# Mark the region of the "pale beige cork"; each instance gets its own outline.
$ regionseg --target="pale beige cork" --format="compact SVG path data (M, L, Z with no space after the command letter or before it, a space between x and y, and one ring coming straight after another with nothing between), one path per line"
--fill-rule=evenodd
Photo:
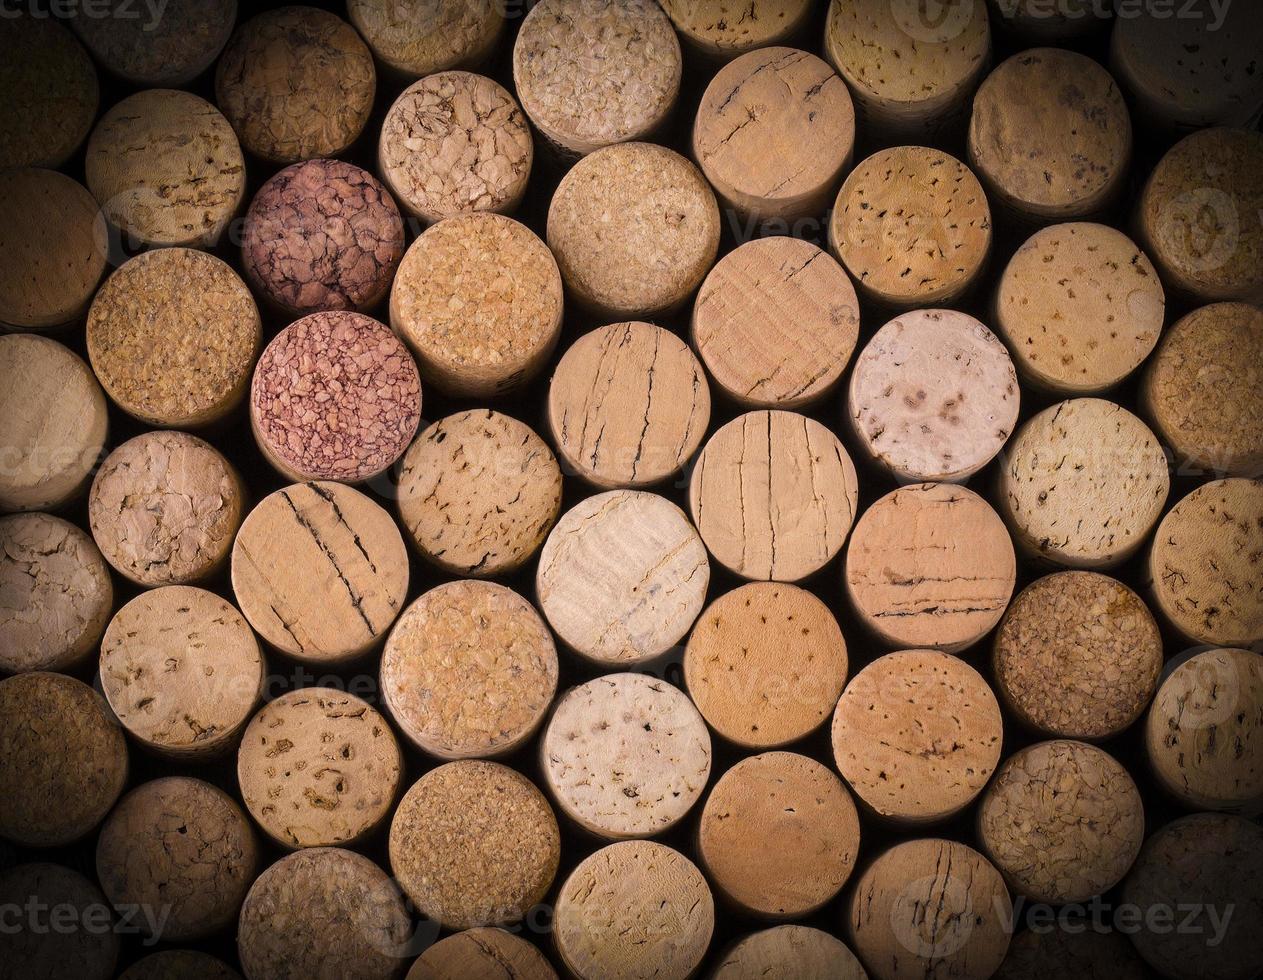
M1064 401L1035 415L1021 427L1001 455L997 494L1001 511L1021 551L1041 563L1077 568L1106 569L1119 565L1137 551L1154 530L1167 498L1170 482L1166 457L1156 437L1140 419L1115 403L1097 398L1081 398Z
M475 67L487 59L494 49L505 23L506 5L498 0L463 0L459 3L436 3L432 0L349 0L347 6L350 20L380 61L395 72L413 78L460 67Z
M51 509L65 504L86 488L92 473L103 457L108 424L105 395L88 365L69 349L50 339L30 334L0 335L0 511L25 511Z
M917 826L942 821L960 812L981 793L1000 759L1003 723L998 703L986 681L974 668L952 655L930 650L905 650L881 657L859 672L846 687L834 713L831 735L835 764L857 796L879 817L902 825Z
M559 866L560 835L556 819L545 797L527 778L501 764L476 760L463 760L445 764L421 777L406 793L393 816L389 839L390 864L397 880L422 916L453 930L516 922L545 897Z
M502 929L491 927L479 927L459 932L440 940L427 948L408 970L405 980L466 980L477 977L495 977L502 974L509 980L557 980L558 975L546 958L535 945Z
M118 931L111 927L111 912L98 887L80 873L59 865L41 862L16 865L0 874L0 900L7 909L24 910L34 906L44 910L33 929L28 918L19 912L5 931L6 977L16 980L61 980L72 977L82 980L108 980L114 976L120 941ZM66 909L71 911L58 913L58 921L65 923L67 914L73 926L91 924L95 928L73 927L66 931L51 928L51 909Z
M133 963L119 975L119 980L241 980L241 974L218 958L204 952L182 949L178 950L165 950L147 955Z
M817 571L837 555L849 531L857 509L858 484L854 466L838 438L820 423L795 413L783 411L757 411L736 418L713 434L697 459L689 484L689 510L711 555L724 567L745 579L795 582Z
M867 980L867 975L853 952L839 939L819 929L798 925L782 925L754 933L739 941L720 958L711 980L766 980L768 976L786 975L798 980Z
M1115 931L1099 932L1089 929L1069 931L1054 927L1048 930L1024 929L1014 936L1005 959L998 972L993 975L995 980L1145 980L1149 976L1139 955L1123 933Z
M991 658L996 689L1008 709L1026 726L1046 736L1086 740L1110 739L1130 727L1141 715L1156 691L1164 660L1162 637L1152 613L1137 594L1116 579L1090 571L1067 571L1045 576L1030 584L1013 600L996 634Z
M746 242L722 258L706 276L695 301L691 323L691 338L713 381L732 399L743 406L795 409L819 402L835 388L854 350L859 328L859 304L852 284L838 263L811 243L790 237L773 236Z
M855 114L846 85L825 61L805 51L784 47L770 47L751 51L733 60L713 77L702 96L692 131L691 152L721 199L739 215L757 222L791 222L818 214L826 208L851 158L855 136Z
M651 841L625 841L606 846L581 861L561 887L557 902L553 934L556 949L567 969L579 980L685 980L694 975L707 950L715 925L714 901L704 876L688 858L670 847Z
M813 5L810 0L661 0L660 4L681 37L692 49L711 59L728 60L751 50L785 42L800 31L809 19Z
M104 819L128 781L128 755L123 733L111 716L104 699L86 684L62 674L35 672L16 675L0 682L0 738L7 749L0 770L0 795L6 802L0 813L0 836L24 847L60 846L82 839Z
M258 702L265 683L265 662L254 634L238 610L216 594L188 586L169 586L142 593L122 607L113 617L101 643L100 686L118 721L139 744L159 756L182 762L199 762L233 751Z
M258 849L249 821L233 798L209 783L186 777L168 777L146 782L122 798L103 826L96 847L96 873L110 902L117 907L153 908L166 910L165 919L156 930L142 920L139 925L148 938L169 942L186 941L210 935L233 923L257 871Z
M84 531L63 519L40 513L27 513L0 518L0 670L11 673L42 670L63 671L73 669L95 650L112 612L114 592L108 568L95 543Z
M116 77L140 87L179 87L193 81L211 66L229 40L238 12L238 0L170 0L162 6L145 9L131 6L127 0L109 0L93 9L82 8L71 22L75 32L105 69Z
M714 262L720 238L720 213L714 194L699 170L690 161L666 148L644 142L613 145L587 156L568 171L551 200L547 221L547 238L573 300L611 321L644 318L679 308L698 286Z
M711 570L702 541L682 510L661 496L641 491L617 490L586 498L561 517L542 548L536 575L538 602L551 627L572 650L605 668L636 666L663 654L683 638L703 608Z
M567 691L559 699L540 740L539 753L543 781L562 812L585 831L607 839L651 837L677 824L700 798L711 769L711 741L703 719L686 695L673 685L642 674L619 673L602 676Z
M338 483L316 482L287 487L268 496L247 516L234 543L231 561L232 585L239 606L253 628L272 646L302 662L323 664L345 662L369 650L382 639L404 604L409 576L406 548L396 524L387 512L364 494Z
M699 856L717 892L748 914L774 920L796 919L819 909L839 892L853 871L861 840L857 810L841 780L825 766L805 756L787 752L770 752L741 760L716 781L701 814L697 837Z
M702 367L687 344L673 333L649 323L636 321L607 325L582 336L563 353L550 382L547 407L548 428L567 471L605 489L653 486L682 471L697 451L709 425L711 398Z

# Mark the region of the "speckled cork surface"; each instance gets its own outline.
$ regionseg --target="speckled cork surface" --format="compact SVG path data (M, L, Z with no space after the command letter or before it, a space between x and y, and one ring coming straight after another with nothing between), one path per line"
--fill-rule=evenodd
M1027 929L1014 936L1003 964L994 976L995 980L1144 980L1147 976L1143 962L1126 936L1118 932L1100 933L1088 929L1080 933L1057 930L1035 932Z
M165 950L139 958L119 975L119 980L241 980L241 975L222 960L203 952L192 950Z
M409 77L423 76L457 67L473 67L488 57L504 27L506 7L496 0L469 0L456 4L437 4L430 0L349 0L347 7L350 20L379 59L394 71Z
M809 17L812 5L810 0L716 0L700 4L692 0L663 0L660 4L684 42L707 56L727 60L750 50L784 42L800 30Z
M759 980L784 970L799 980L867 980L867 975L858 959L842 941L819 929L798 925L782 925L752 933L737 943L720 958L714 974L714 980Z
M47 930L17 929L6 936L6 963L21 964L22 977L49 980L70 976L87 980L107 980L114 976L120 943L118 934L111 929L92 931L80 927L65 934ZM0 902L11 908L22 908L33 899L45 908L58 907L69 909L75 920L92 914L91 909L104 909L108 923L108 906L96 885L78 872L56 864L40 862L17 865L0 874Z
M405 980L465 980L472 977L494 977L502 974L510 980L557 980L558 975L538 948L522 938L499 928L479 927L462 931L440 940L427 948L409 969Z
M229 40L238 11L238 0L168 0L158 16L144 15L124 0L110 0L105 6L106 15L81 15L70 20L75 32L106 70L128 82L147 87L179 87L195 79L210 67Z

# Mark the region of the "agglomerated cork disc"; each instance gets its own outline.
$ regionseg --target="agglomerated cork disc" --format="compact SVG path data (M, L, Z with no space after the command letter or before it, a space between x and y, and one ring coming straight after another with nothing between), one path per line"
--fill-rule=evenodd
M741 940L722 956L713 975L713 980L761 980L782 972L799 980L867 980L867 975L858 959L842 941L824 931L800 925L781 925L752 934Z
M1143 962L1126 936L1118 931L1099 932L1088 929L1071 931L1055 928L1050 930L1023 930L1014 935L1005 959L998 972L994 974L994 980L1144 980L1147 976Z
M241 980L241 975L221 960L204 952L192 950L164 950L146 956L134 962L119 976L119 980Z
M750 50L784 42L799 31L808 20L812 5L810 0L715 0L701 4L693 0L662 0L661 5L683 40L696 50L713 58L730 59Z
M411 966L404 980L465 980L472 977L493 977L502 972L513 980L557 980L557 974L538 947L518 936L495 927L480 927L456 933L429 946Z
M80 980L107 980L114 977L120 942L118 933L111 925L111 911L97 886L78 872L59 865L40 862L13 866L0 873L0 900L6 908L14 910L5 938L6 972L16 980L58 980L65 977L74 977ZM61 927L52 929L54 908ZM37 908L34 921L22 912Z
M143 87L179 87L191 82L209 68L227 43L235 22L238 6L235 0L168 0L160 12L133 7L125 0L109 0L104 6L82 11L71 20L76 33L106 70L128 82Z
M380 61L396 72L411 77L424 76L461 66L474 66L486 59L492 51L504 25L506 9L498 0L465 0L457 4L437 4L429 0L348 0L348 17Z

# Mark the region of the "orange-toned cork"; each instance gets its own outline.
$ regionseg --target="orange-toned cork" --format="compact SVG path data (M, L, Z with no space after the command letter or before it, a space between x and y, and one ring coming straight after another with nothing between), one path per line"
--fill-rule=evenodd
M178 87L193 81L211 66L229 40L238 10L237 0L175 0L166 4L160 11L142 12L117 1L91 11L82 8L71 22L78 36L107 71L129 83L142 87Z
M192 950L165 950L144 957L136 961L119 976L119 980L241 980L241 975L221 960L204 952Z
M767 977L782 974L801 980L867 980L867 976L858 959L842 941L824 931L800 925L781 925L755 933L741 940L722 956L712 976L714 980L763 980Z
M1054 928L1050 930L1024 929L1014 936L1005 959L998 972L994 974L994 980L1146 980L1147 974L1143 962L1126 936L1120 932L1070 931Z
M492 52L504 26L507 7L497 0L469 0L456 4L436 4L429 0L348 0L348 17L379 60L395 72L410 77L424 76L458 67L473 67L485 60Z
M0 903L12 911L12 924L7 926L5 939L6 973L24 980L57 980L64 977L74 977L80 980L108 980L114 976L120 941L117 930L111 927L111 910L97 886L79 873L63 866L42 862L17 865L0 874ZM33 921L22 913L29 909L40 909ZM55 921L62 925L61 929L49 927ZM55 920L50 917L54 909L59 910Z
M405 980L467 980L472 977L493 977L501 973L513 980L557 980L557 974L539 948L522 938L499 928L479 927L452 934L428 947L409 969Z
M694 50L712 59L728 60L750 50L782 43L798 32L808 20L812 7L810 0L713 0L701 4L693 0L661 0L661 5L683 40Z

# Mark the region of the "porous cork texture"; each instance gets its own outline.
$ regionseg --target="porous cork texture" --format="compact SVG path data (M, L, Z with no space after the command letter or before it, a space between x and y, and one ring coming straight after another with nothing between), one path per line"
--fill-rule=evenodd
M26 910L35 902L42 911L43 928L29 928L29 921L18 915L7 929L5 942L6 972L16 980L55 980L72 976L80 980L108 980L114 976L120 943L117 930L109 927L110 913L104 897L95 884L81 874L61 865L39 862L13 866L0 873L0 901L9 909ZM77 924L86 920L105 925L104 929L72 928L66 932L48 928L50 909L70 909L72 923ZM64 923L66 913L61 912L57 921Z
M232 31L238 8L237 0L173 0L158 11L152 8L148 13L128 6L124 0L113 0L105 6L105 14L83 11L71 21L79 38L108 71L128 82L141 87L178 87L191 82L209 68L226 44Z
M1068 571L1046 576L1030 584L1013 600L995 636L992 662L997 694L1024 725L1046 736L1093 740L1115 737L1133 724L1147 707L1157 687L1164 660L1162 639L1156 621L1141 598L1123 583L1093 571Z
M1014 936L1003 964L994 976L994 980L1144 980L1147 976L1143 962L1126 936L1118 932L1095 932L1089 929L1079 932L1070 932L1055 928L1047 931L1022 930Z
M387 640L381 663L382 694L386 706L399 728L421 750L442 759L490 757L506 754L523 745L538 729L557 689L558 661L552 634L528 601L510 589L492 582L465 581L447 582L422 595L403 612Z
M638 321L607 325L582 336L567 350L556 367L549 386L547 415L550 433L567 470L603 489L652 486L681 471L698 450L710 420L711 398L702 366L684 341L661 327Z
M661 6L685 42L695 49L712 58L729 59L750 50L780 43L796 33L807 22L812 6L810 0L716 0L700 4L692 0L662 0Z
M622 673L599 677L562 694L541 738L539 750L543 780L561 811L586 831L605 839L651 837L677 824L699 799L711 770L711 740L703 720L686 695L668 683L642 674Z
M88 685L62 674L35 672L16 675L0 682L0 735L7 750L0 768L0 795L6 802L0 814L0 836L24 847L53 847L77 841L94 829L110 810L128 779L128 758L124 735L112 718L104 700Z
M859 328L859 305L849 278L837 262L810 243L789 237L771 236L744 243L722 258L708 273L698 292L691 320L691 338L713 381L732 399L744 406L794 409L819 402L835 388L854 350Z
M563 485L561 469L551 449L530 427L515 419L487 408L450 415L423 430L402 459L397 487L399 516L419 553L442 570L461 577L495 576L517 570L537 552L559 515Z
M109 901L117 907L162 908L167 914L157 936L148 926L141 926L151 938L174 942L201 938L232 924L257 870L258 849L246 815L230 796L207 782L185 777L168 777L146 782L123 798L102 827L96 850L96 872Z
M670 847L651 841L624 841L598 850L579 864L561 887L557 900L553 936L556 949L567 969L579 980L683 980L694 975L707 950L715 925L714 900L704 877L688 858Z
M211 592L186 586L167 586L142 593L114 614L100 647L100 686L116 717L132 737L151 752L169 759L188 762L218 757L234 748L260 697L265 681L265 665L259 645L244 618L230 603Z
M440 940L427 948L409 969L406 980L466 980L473 977L494 977L501 974L510 980L557 980L557 974L546 958L535 945L502 929L491 927L480 927L462 931Z
M560 837L556 819L545 798L531 782L513 770L493 762L464 760L445 764L427 773L408 790L393 816L389 839L390 864L400 885L422 915L453 930L518 921L545 896L553 881L559 862Z
M241 975L221 960L204 952L192 950L166 950L150 954L134 962L119 976L119 980L241 980Z
M714 194L699 170L691 162L667 148L646 143L629 143L607 147L584 158L566 173L552 199L547 218L547 238L572 298L599 315L615 320L642 318L676 309L692 294L714 263L720 236L720 213Z
M536 575L538 603L553 630L573 651L606 668L635 666L663 654L682 639L702 610L711 573L703 542L681 509L661 496L641 491L617 490L587 498L568 511L553 528L541 552Z
M411 77L424 76L462 66L473 67L486 59L492 51L504 25L506 8L496 0L469 0L454 4L435 3L431 0L348 0L348 17L381 62L396 72Z
M243 401L263 336L259 311L245 283L227 263L203 252L184 248L161 248L132 257L107 280L93 300L87 320L87 347L92 366L111 399L131 416L154 427L191 428L205 426L225 418Z
M782 972L799 980L867 980L867 975L858 959L842 941L819 929L798 925L782 925L754 933L739 941L720 958L713 975L713 980L762 980Z
M707 442L694 467L688 487L690 513L709 551L722 566L745 579L795 582L820 569L840 551L857 511L858 485L854 466L838 438L820 423L791 411L759 411L745 414L721 427Z
M966 808L983 789L999 761L1002 744L1002 716L993 692L980 674L959 658L933 650L908 650L889 654L874 661L854 677L838 701L830 732L836 766L856 794L878 817L914 827L944 820Z
M255 369L250 392L250 425L265 456L281 474L293 480L333 480L360 482L381 474L400 458L412 440L421 418L422 392L418 368L403 343L385 325L365 315L347 311L313 313L287 326L265 349Z
M185 432L147 432L119 446L107 457L98 470L89 495L88 512L92 534L104 557L125 579L145 587L188 584L206 580L224 568L245 510L245 490L240 478L226 458L209 444Z

